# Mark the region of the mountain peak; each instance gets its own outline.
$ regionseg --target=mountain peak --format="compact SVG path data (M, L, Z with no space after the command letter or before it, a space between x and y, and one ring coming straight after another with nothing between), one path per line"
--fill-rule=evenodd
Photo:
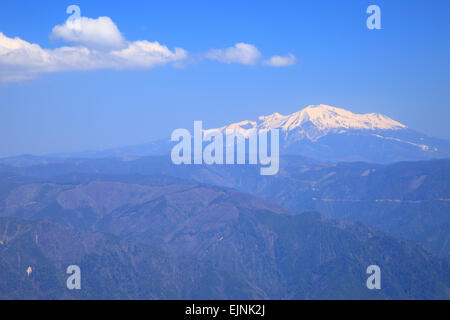
M406 126L384 115L375 113L363 114L357 114L344 109L322 104L317 105L310 105L303 109L286 116L276 112L267 116L260 116L256 122L247 120L212 130L232 132L238 132L246 137L251 130L264 130L279 129L287 133L294 131L311 140L315 140L325 135L329 132L337 132L349 130L397 130L406 128Z
M288 131L292 130L308 122L312 123L318 130L337 129L372 130L378 129L385 130L394 130L406 128L406 126L384 115L374 113L366 114L356 114L344 109L326 105L320 104L318 105L310 105L303 109L290 115L284 117L276 113L266 118L268 121L270 117L284 120L281 129Z

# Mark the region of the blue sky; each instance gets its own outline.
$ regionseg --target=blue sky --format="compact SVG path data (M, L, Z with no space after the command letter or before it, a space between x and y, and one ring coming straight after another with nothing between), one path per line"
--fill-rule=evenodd
M450 46L449 1L168 1L15 1L2 0L0 4L0 32L9 39L17 38L49 50L67 46L79 46L63 35L55 36L54 26L63 25L68 17L65 10L71 3L81 7L81 15L88 18L109 17L129 44L139 40L156 41L169 50L165 56L170 62L151 67L137 64L126 68L108 67L83 71L60 68L55 72L36 72L32 78L0 81L0 156L28 153L37 154L107 148L142 143L170 135L173 129L181 127L191 129L193 120L203 120L205 128L210 128L275 112L289 114L309 105L322 103L344 108L357 113L377 112L385 114L413 128L434 136L450 139ZM243 42L257 49L261 56L246 63L226 60L224 50ZM381 7L381 30L367 30L366 25L366 9L371 3ZM296 57L296 63L281 67L267 65L263 62L274 56L288 57L289 52ZM0 74L12 75L10 66L0 64ZM176 47L185 50L187 59L174 55ZM210 54L221 50L214 60Z

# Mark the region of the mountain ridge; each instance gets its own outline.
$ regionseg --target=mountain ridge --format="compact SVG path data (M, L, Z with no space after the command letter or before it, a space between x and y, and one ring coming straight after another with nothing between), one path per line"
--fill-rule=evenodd
M284 116L277 112L266 116L259 116L257 121L253 121L247 120L235 123L215 129L204 130L206 133L215 131L219 131L225 133L238 133L248 137L249 133L253 130L263 131L267 130L278 129L285 132L289 132L295 130L300 130L308 140L315 141L329 132L345 130L395 130L406 129L407 126L384 115L376 113L361 114L357 114L344 109L322 104L317 105L310 105L305 108L291 114ZM307 128L310 123L319 131L315 134L311 134L311 128Z
M281 156L290 155L302 156L322 161L339 162L359 161L384 164L402 161L413 161L446 158L450 158L450 141L432 137L409 128L403 124L384 115L375 113L361 114L356 114L344 109L323 105L312 105L289 115L284 116L276 112L267 116L260 116L257 121L247 120L230 124L222 127L202 130L204 134L215 132L226 133L227 130L236 133L237 139L247 139L250 132L256 129L260 131L267 131L271 129L280 129L279 151ZM167 138L142 144L115 148L98 151L90 151L52 154L45 156L19 156L0 159L0 164L16 166L26 166L32 164L47 163L68 158L118 158L124 160L132 160L140 157L160 155L165 155L169 156L173 147L176 143Z
M168 185L162 197L157 188L140 194L141 186L131 185L128 193L119 192L125 199L117 204L117 194L111 191L109 182L97 182L70 187L72 191L63 199L45 184L41 184L40 192L30 192L29 188L17 187L22 196L17 197L14 191L6 202L9 208L16 207L14 203L25 206L0 218L0 269L7 272L0 279L18 279L0 286L0 297L64 298L66 293L64 284L65 266L75 263L81 267L83 278L82 298L116 298L265 299L448 299L448 260L438 256L416 244L394 238L358 222L335 221L315 212L296 214L279 213L276 205L267 206L259 199L249 203L250 196L239 192L210 186L199 187ZM383 289L379 291L369 290L365 287L367 265L378 264L383 269ZM76 218L85 222L93 221L97 211L102 220L94 226L58 219L63 216ZM31 265L34 272L28 278L24 270ZM122 183L115 183L118 191L122 190ZM48 274L60 276L48 279ZM64 207L54 205L58 200ZM137 196L141 201L130 200ZM10 288L16 288L13 296ZM17 254L21 257L18 265Z

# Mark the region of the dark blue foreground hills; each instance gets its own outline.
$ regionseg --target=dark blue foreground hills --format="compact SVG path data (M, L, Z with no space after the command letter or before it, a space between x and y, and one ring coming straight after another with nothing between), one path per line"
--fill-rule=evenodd
M0 171L0 298L5 299L131 299L445 299L449 299L450 275L445 241L449 236L447 203L441 199L448 199L448 161L414 162L385 166L360 163L332 164L296 157L281 167L280 176L260 177L258 168L246 166L173 166L164 156L126 161L116 159L60 160L46 164L19 167L3 166ZM82 291L71 291L66 288L66 267L73 264L79 265L82 271ZM382 290L369 290L366 286L366 268L373 264L380 266L382 273ZM332 219L311 210L321 206L327 215L362 221L374 225ZM427 204L440 200L445 206L435 207ZM408 211L398 209L404 202L411 206ZM427 208L429 213L426 219L418 208ZM33 271L28 277L26 271L30 265ZM340 208L335 202L348 205ZM399 210L404 216L394 215Z

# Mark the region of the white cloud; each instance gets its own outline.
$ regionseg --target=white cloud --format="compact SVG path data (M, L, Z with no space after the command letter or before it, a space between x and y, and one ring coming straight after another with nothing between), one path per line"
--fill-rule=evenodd
M96 19L93 19L85 17L81 17L77 19L69 19L62 25L58 25L53 28L51 35L52 38L59 39L72 44L84 46L91 48L104 49L115 49L122 48L126 45L126 41L116 25L109 17L100 17Z
M142 68L146 69L171 63L176 63L185 59L188 55L184 49L176 48L172 51L165 46L155 42L143 41L125 42L123 48L115 50L106 50L81 46L67 46L54 49L45 49L37 44L33 44L19 38L9 38L0 32L0 81L15 81L32 78L39 73L84 70L107 69L137 69Z
M183 67L191 57L184 49L176 48L172 50L156 41L152 42L145 40L130 42L125 39L113 21L108 17L101 17L94 19L83 17L75 19L68 19L64 24L55 26L50 36L55 39L60 39L72 45L52 49L47 49L19 38L10 38L0 32L0 81L17 81L32 78L41 73L83 70L108 69L148 69L153 67L171 64L176 67ZM205 56L206 58L229 64L236 63L247 65L254 65L260 63L261 53L254 45L243 43L237 43L233 47L210 50ZM287 57L274 56L262 63L272 66L288 66L296 63L296 58L290 53Z
M206 54L206 58L218 61L224 63L238 63L248 65L252 65L256 64L259 60L261 56L260 52L254 45L243 43L237 43L234 47L230 47L225 49L214 49L210 51Z
M273 56L269 59L264 61L263 64L274 67L280 67L291 66L295 64L296 64L297 60L295 56L289 52L288 56Z
M150 68L171 63L177 63L187 58L188 54L184 49L176 48L173 51L157 42L151 42L146 40L131 42L126 41L113 21L107 17L102 17L95 19L82 17L75 20L68 20L62 25L54 26L51 37L60 39L75 45L62 47L54 49L46 49L36 44L30 43L17 37L9 38L0 32L0 81L17 81L32 78L37 74L45 72L53 72L104 69L127 69Z
M111 52L110 55L116 58L121 67L130 68L150 68L159 65L164 65L173 62L178 62L187 58L187 51L180 48L175 48L174 51L169 50L166 46L161 45L157 42L151 42L145 40L141 41L136 41L128 44L127 48Z

